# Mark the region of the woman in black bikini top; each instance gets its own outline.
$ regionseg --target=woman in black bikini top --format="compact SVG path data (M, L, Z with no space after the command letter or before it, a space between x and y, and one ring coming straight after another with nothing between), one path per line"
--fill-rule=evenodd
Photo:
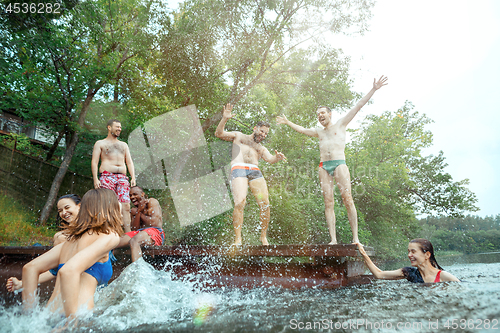
M408 257L411 263L411 267L406 267L391 271L382 271L374 264L364 250L363 246L359 243L356 244L366 264L374 276L378 279L386 279L390 280L406 278L408 281L416 283L427 283L451 281L461 281L450 273L443 270L437 262L434 256L434 250L431 242L425 239L419 238L411 240L408 246Z

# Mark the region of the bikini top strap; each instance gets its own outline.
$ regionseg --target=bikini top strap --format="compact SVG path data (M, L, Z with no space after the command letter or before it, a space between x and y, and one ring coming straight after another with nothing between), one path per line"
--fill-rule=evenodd
M442 271L440 269L437 274L434 282L436 282L434 283L440 282L440 275Z

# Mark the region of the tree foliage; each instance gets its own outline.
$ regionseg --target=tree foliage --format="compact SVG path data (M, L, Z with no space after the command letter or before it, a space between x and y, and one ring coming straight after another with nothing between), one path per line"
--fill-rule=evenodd
M438 216L427 216L419 221L422 225L422 236L431 240L436 249L444 251L457 251L468 254L475 253L498 251L500 250L500 215L483 217L469 215L462 217Z
M354 199L357 207L364 214L373 235L387 238L387 235L398 234L403 235L406 239L413 238L419 228L416 218L419 214L442 213L451 216L461 216L468 211L476 211L476 196L466 187L468 179L456 182L444 170L447 165L442 151L438 156L423 156L423 149L432 145L432 133L424 128L431 121L428 117L413 110L413 105L408 102L396 112L385 112L380 116L369 116L365 118L359 129L352 131L352 141L347 147L347 162L350 167ZM402 239L398 244L406 246ZM392 246L386 242L387 247Z
M25 29L14 29L8 19L0 21L3 30L2 43L7 60L0 64L8 82L1 93L5 96L0 107L4 109L12 109L28 121L43 124L57 134L56 146L64 136L66 140L65 156L58 173L55 178L40 219L45 222L56 197L59 187L73 157L91 103L98 94L115 83L118 78L124 76L125 63L148 49L151 38L146 28L149 21L149 7L151 2L128 0L112 2L96 0L81 2L56 20L28 22Z
M289 98L283 95L283 91L289 91L288 87L293 87L296 94L306 94L317 100L349 104L352 98L347 78L338 67L342 61L337 50L316 43L328 33L363 31L366 27L366 19L369 15L372 3L365 1L319 1L315 0L253 1L218 0L202 1L190 0L184 2L170 20L164 19L163 28L159 30L160 46L157 65L154 70L161 91L179 106L194 104L198 107L204 132L219 122L221 106L229 102L236 106L235 110L244 114L241 118L246 118L248 114L260 114L268 107L263 100L248 98L254 96L254 90L265 89L281 97L277 102L282 107L289 104ZM345 61L340 67L345 67Z
M73 165L90 172L88 161L96 135L109 117L120 116L124 125L124 134L154 117L186 105L195 104L206 136L214 144L213 127L219 122L222 106L229 102L235 105L236 116L229 121L225 129L250 134L257 120L267 120L272 124L268 139L264 144L271 152L275 149L285 153L289 161L270 165L263 161L261 168L268 183L272 208L269 234L271 243L327 243L328 236L318 178L319 151L317 140L297 133L286 126L275 126L275 117L283 112L293 122L309 127L317 126L315 110L318 105L328 105L340 114L351 107L361 95L351 90L352 80L349 75L349 58L327 41L332 34L364 32L373 2L361 0L205 0L187 0L174 12L167 11L162 0L68 1L61 15L56 17L16 17L21 23L13 24L11 15L0 18L0 73L5 79L0 88L0 109L17 113L27 120L47 126L57 139L54 148L64 137L66 145L63 163L54 183L46 208L50 208L57 194L57 187L74 156ZM358 210L360 239L387 253L401 252L409 238L414 238L421 228L415 217L421 214L445 214L454 218L475 209L476 198L467 188L468 180L454 181L446 171L444 153L423 157L423 150L432 144L432 134L425 128L432 120L414 111L410 102L399 110L365 118L359 129L351 131L351 140L346 149L347 164L350 169L355 203ZM232 240L231 211L181 231L174 226L175 239L187 243L224 243ZM244 234L252 243L258 243L258 209L250 199L245 214ZM338 191L335 196L339 241L349 242L352 235ZM176 218L172 199L166 191L151 193L163 203L170 227Z

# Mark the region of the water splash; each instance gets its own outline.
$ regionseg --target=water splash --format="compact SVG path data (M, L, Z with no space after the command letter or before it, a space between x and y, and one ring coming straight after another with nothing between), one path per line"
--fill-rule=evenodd
M179 280L168 271L156 270L141 258L127 267L116 280L96 294L96 300L92 323L92 329L106 329L110 327L120 331L144 325L176 323L191 320L198 305L197 299L207 294L196 287L196 283L187 279Z
M192 275L180 280L171 273L172 264L168 263L163 270L157 270L141 259L126 268L118 279L96 293L96 302L93 314L87 314L71 332L162 332L166 331L187 332L293 332L298 324L319 323L328 328L322 331L354 331L347 329L337 329L335 325L348 325L351 320L365 320L374 324L383 321L394 326L392 330L385 326L375 331L394 332L398 323L410 325L422 323L422 328L412 329L411 332L427 332L442 331L446 320L460 318L468 320L491 318L500 318L500 263L451 265L445 268L464 282L460 283L412 284L404 280L394 281L375 281L371 284L333 290L311 289L289 290L277 288L258 288L247 290L224 288L209 290L202 288L201 277ZM27 332L36 327L39 332L49 332L60 320L43 308L37 308L32 315L23 314L19 305L6 308L0 304L0 332ZM431 330L428 325L438 322L442 330ZM371 331L361 325L355 332Z

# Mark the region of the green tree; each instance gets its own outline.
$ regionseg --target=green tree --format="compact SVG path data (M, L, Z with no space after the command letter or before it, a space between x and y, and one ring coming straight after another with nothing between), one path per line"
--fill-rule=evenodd
M491 216L483 217L469 215L464 217L434 216L429 216L421 220L423 232L427 235L426 237L432 241L440 250L454 250L466 253L472 253L498 251L500 248L500 228L495 218ZM429 230L433 232L425 232Z
M349 61L340 51L326 45L322 39L329 33L346 33L364 30L371 3L362 1L227 1L214 0L210 1L185 1L175 14L158 14L159 22L157 33L160 39L159 49L154 51L153 56L156 60L143 67L142 75L150 78L150 85L131 93L134 97L126 102L136 118L136 112L148 111L145 119L174 108L191 104L196 104L206 138L213 135L211 126L217 124L222 106L228 102L235 104L238 115L227 125L227 129L250 133L256 121L266 119L273 123L276 115L282 112L307 118L308 123L313 123L314 115L310 108L321 103L334 104L340 109L348 107L357 95L350 90ZM299 200L292 203L302 205L293 211L300 214L284 218L286 204L274 206L272 228L276 227L288 232L279 236L279 242L301 242L314 236L314 232L291 232L297 229L314 229L318 219L307 208L310 197L299 203L306 191L315 180L305 180L305 174L293 189L300 192ZM273 127L270 141L266 144L271 150L275 148L289 151L296 150L295 137L298 143L303 139L295 136L293 141L279 140L281 131ZM208 223L202 227L194 226L189 228L189 234L201 233L205 235L213 224ZM285 175L272 171L270 188L284 181ZM249 206L245 213L245 220L253 220L255 211ZM308 222L300 226L291 226L301 217ZM298 160L300 167L308 165L310 161ZM277 199L282 194L270 193ZM309 15L315 16L314 20L309 20ZM273 168L263 163L263 168ZM318 204L323 205L320 197Z
M197 104L203 130L207 130L220 121L222 105L229 102L235 105L235 111L240 112L240 121L276 111L290 105L290 100L286 93L292 91L296 95L306 94L315 104L329 101L346 106L351 102L353 95L350 91L348 76L344 70L349 60L341 59L339 51L326 47L324 40L329 33L351 33L365 30L372 3L364 1L287 0L283 1L217 0L204 1L188 0L183 3L171 19L163 18L158 34L161 38L157 64L153 71L157 79L156 84L163 95L168 97L178 106ZM276 95L266 99L271 93ZM251 120L247 125L253 125Z
M25 30L13 29L6 20L1 20L4 34L1 45L7 48L4 52L8 59L1 64L8 83L2 94L9 97L1 107L14 109L25 119L48 126L58 134L56 142L65 136L66 146L63 161L54 180L46 203L41 213L40 222L45 223L56 198L58 190L75 152L92 101L96 98L105 98L106 92L112 89L119 78L125 76L125 70L131 68L123 65L150 49L150 44L154 39L148 30L150 1L125 0L112 2L99 0L81 2L56 20L30 23Z
M396 239L391 240L402 246L406 246L404 241L414 236L419 226L416 219L416 214L439 212L454 216L463 216L464 212L477 210L475 195L465 187L468 183L468 179L456 182L443 170L447 166L442 152L437 156L422 156L422 149L429 147L432 143L432 133L424 128L432 120L413 110L413 105L408 102L396 112L385 112L380 116L368 116L357 130L352 131L352 142L347 145L347 163L350 167L353 186L353 194L356 205L363 213L374 238L384 243L383 247L389 252L392 246L387 240L389 235L401 235L399 243Z

